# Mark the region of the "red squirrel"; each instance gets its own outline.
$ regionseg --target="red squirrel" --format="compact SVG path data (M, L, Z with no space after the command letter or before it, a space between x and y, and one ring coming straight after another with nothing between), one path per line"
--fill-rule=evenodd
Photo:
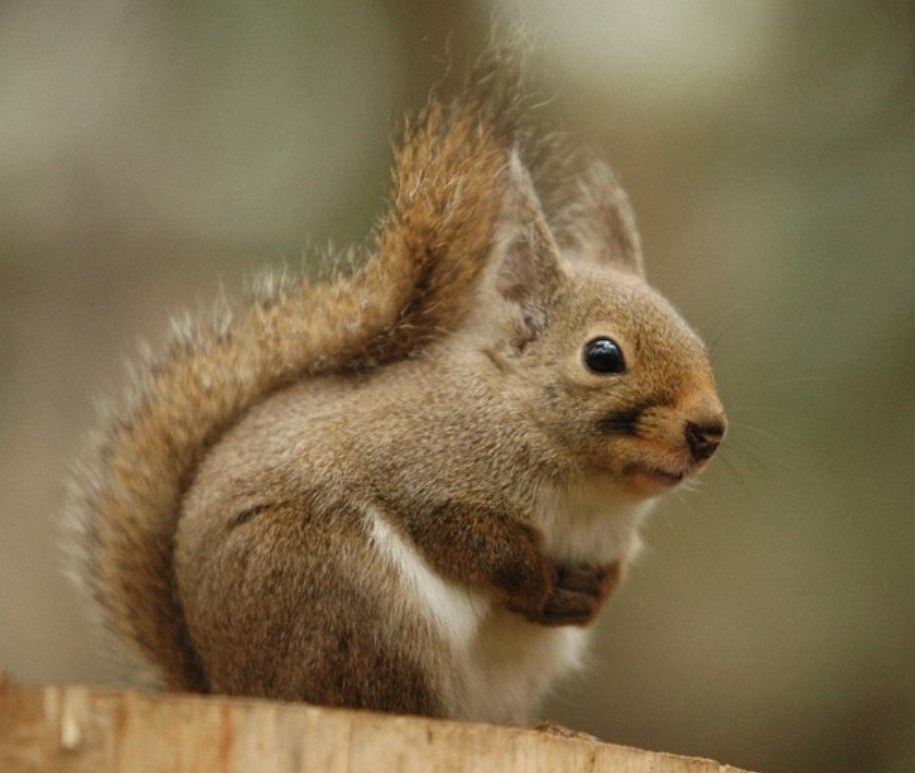
M241 307L179 324L165 353L142 364L131 394L79 471L69 514L78 573L109 627L160 687L495 722L525 722L553 681L580 665L592 623L639 546L638 528L657 499L703 468L725 435L726 423L705 345L669 303L645 282L639 238L627 197L605 164L562 138L536 133L526 124L519 56L496 45L480 60L462 93L448 101L434 97L407 129L397 153L391 204L356 270L322 280L270 279Z

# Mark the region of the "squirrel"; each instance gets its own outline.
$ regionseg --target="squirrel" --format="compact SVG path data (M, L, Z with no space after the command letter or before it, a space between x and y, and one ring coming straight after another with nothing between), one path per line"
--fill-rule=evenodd
M395 158L391 199L358 267L322 278L268 278L240 308L186 319L176 326L164 355L145 357L130 395L77 471L68 513L75 572L109 628L161 689L250 696L468 720L524 723L557 678L581 666L593 621L639 548L639 527L654 501L705 466L725 434L726 420L705 345L672 306L645 281L639 236L627 197L606 165L564 137L534 131L527 121L521 59L513 49L495 45L479 60L461 93L448 100L435 96L407 126Z

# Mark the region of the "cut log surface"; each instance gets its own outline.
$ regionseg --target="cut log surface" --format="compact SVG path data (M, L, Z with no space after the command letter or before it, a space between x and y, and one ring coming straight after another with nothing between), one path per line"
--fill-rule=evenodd
M317 707L301 704L190 695L136 693L83 686L32 687L18 684L0 675L0 772L36 771L110 773L192 773L216 771L307 773L388 773L444 773L490 771L502 773L551 771L634 773L746 773L709 760L645 751L600 742L590 738L548 727L534 728L504 727Z

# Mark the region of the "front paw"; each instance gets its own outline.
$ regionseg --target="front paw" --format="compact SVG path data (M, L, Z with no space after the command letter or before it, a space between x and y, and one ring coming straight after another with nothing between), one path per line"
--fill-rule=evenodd
M618 584L622 574L621 563L617 563L607 566L596 567L584 565L556 567L553 588L544 608L535 621L547 626L586 625L594 620L609 595Z

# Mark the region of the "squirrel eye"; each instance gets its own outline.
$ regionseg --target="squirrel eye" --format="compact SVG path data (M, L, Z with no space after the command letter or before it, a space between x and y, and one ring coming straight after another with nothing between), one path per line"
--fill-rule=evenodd
M588 369L598 374L620 374L625 372L626 366L621 347L612 339L603 337L592 340L586 345L583 352L583 360Z

